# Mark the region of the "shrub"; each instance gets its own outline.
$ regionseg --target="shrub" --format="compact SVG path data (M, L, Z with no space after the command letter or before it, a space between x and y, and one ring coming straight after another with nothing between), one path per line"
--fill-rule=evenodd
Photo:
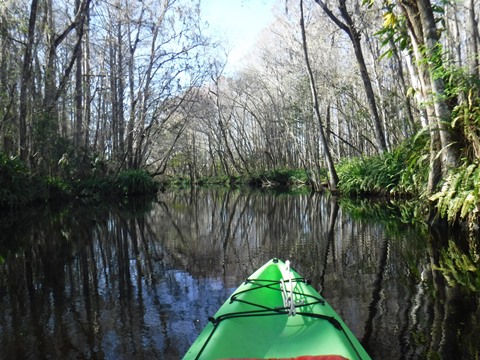
M347 195L358 195L362 194L375 195L406 196L423 192L428 176L428 159L427 138L425 134L421 133L415 137L407 140L399 146L391 151L379 155L366 158L354 158L342 161L337 167L337 171L339 178L339 182L338 186L341 192Z
M25 205L34 199L33 187L33 182L27 167L23 162L16 158L10 158L6 155L0 152L0 207L11 208Z
M451 223L461 220L467 220L469 224L475 224L479 215L480 207L480 167L477 161L471 164L466 163L459 167L450 171L441 188L437 193L430 197L430 201L437 201L437 205L440 215L445 216Z
M217 185L221 185L225 186L230 184L235 179L232 179L225 175L221 176L211 177L202 177L198 179L198 185L202 186Z
M143 170L127 170L120 173L116 179L115 182L116 191L121 194L126 195L131 195L148 194L156 192L158 189L158 184L152 177L149 173Z
M281 186L285 186L304 184L308 183L308 176L304 169L278 169L274 170L261 171L251 174L249 179L247 182L251 185L260 186L266 182L275 183Z
M446 96L448 100L456 104L453 108L451 126L458 136L462 144L463 156L471 162L474 161L480 157L480 80L477 76L473 76L465 70L467 69L453 67L447 68L446 75Z
M108 198L112 193L113 195L117 194L116 187L113 180L111 178L104 176L106 177L91 178L87 178L76 181L74 185L74 191L76 196L80 198L84 199L88 201L98 201L104 198Z
M68 198L72 193L72 189L70 184L63 179L59 177L47 177L44 183L46 184L42 187L45 192L43 197L48 200L48 199L52 199L56 201Z

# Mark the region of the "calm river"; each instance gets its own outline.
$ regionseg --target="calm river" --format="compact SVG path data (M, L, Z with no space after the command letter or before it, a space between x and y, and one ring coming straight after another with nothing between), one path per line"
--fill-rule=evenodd
M350 214L333 200L321 195L275 195L255 192L200 190L196 192L163 193L147 209L131 205L126 209L84 207L13 218L3 217L0 222L0 359L180 359L214 312L247 276L272 257L290 260L299 273L312 280L312 284L340 314L374 359L472 359L480 357L480 320L479 297L445 285L442 275L431 269L438 257L428 233L384 216L385 221L354 220Z

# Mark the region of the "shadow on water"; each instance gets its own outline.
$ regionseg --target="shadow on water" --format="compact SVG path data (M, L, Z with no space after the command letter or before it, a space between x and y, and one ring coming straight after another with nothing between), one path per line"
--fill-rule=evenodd
M122 208L113 207L66 209L56 212L43 212L10 219L3 218L0 242L0 358L55 359L180 359L208 320L235 288L253 271L272 257L289 258L300 273L311 278L312 283L339 313L375 359L476 358L480 353L476 338L479 328L478 294L447 285L443 272L436 270L446 255L436 244L448 244L448 232L440 231L447 239L436 239L420 224L413 226L404 222L407 209L399 216L389 204L352 206L321 195L294 195L214 190L196 190L191 192L164 193L157 201L128 204Z

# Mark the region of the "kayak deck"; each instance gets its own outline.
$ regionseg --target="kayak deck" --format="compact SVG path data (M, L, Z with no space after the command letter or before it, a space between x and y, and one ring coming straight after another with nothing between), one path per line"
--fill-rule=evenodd
M277 358L320 359L342 359L371 359L356 338L332 308L308 282L290 267L289 261L284 262L273 258L251 275L230 297L210 320L186 354L184 359L268 359Z

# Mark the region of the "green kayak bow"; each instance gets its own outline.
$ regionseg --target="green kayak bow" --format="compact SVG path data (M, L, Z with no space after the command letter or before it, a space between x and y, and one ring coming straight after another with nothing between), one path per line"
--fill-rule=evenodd
M201 333L184 356L184 360L197 359L293 359L303 360L312 359L320 360L359 359L365 360L371 359L360 343L338 315L316 290L290 266L290 261L284 262L278 259L272 259L252 274L230 297L220 308Z

